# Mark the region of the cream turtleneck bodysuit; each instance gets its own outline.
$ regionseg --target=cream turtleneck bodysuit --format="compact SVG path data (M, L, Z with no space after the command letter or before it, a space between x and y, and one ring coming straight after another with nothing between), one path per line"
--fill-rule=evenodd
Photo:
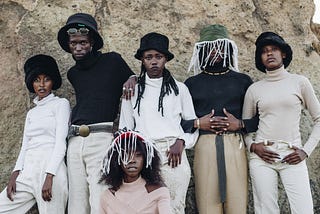
M309 156L317 145L320 138L320 105L311 84L307 78L301 75L291 74L283 67L273 71L266 71L267 75L266 78L251 85L248 89L246 93L243 110L243 118L245 119L253 117L258 109L260 117L259 118L259 125L256 134L256 142L260 142L265 139L272 140L280 140L288 142L295 146L303 149L307 154ZM312 131L306 143L302 147L301 136L299 127L300 123L301 111L305 107L309 112L314 123ZM251 135L246 136L246 143L249 150L251 145L253 142Z

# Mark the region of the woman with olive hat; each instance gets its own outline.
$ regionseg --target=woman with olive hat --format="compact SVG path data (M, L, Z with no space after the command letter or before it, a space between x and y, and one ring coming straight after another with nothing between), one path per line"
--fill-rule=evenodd
M282 37L273 32L264 32L256 40L255 62L258 69L266 74L266 77L250 86L246 94L243 110L243 118L249 118L258 112L260 122L254 141L251 134L246 136L246 142L250 158L249 165L253 188L255 214L275 214L280 213L279 207L277 202L278 198L278 175L279 175L284 187L289 200L290 208L292 214L309 214L313 213L313 205L308 173L305 159L310 156L317 145L320 138L320 105L312 86L308 79L301 75L289 73L286 68L290 63L292 59L292 50ZM309 137L303 146L299 127L300 122L301 112L304 107L308 110L314 123L312 131Z
M174 58L174 55L168 50L169 42L168 38L164 35L153 32L147 34L141 38L140 47L135 54L135 58L141 61L141 72L135 90L137 93L129 100L122 100L119 128L124 128L133 129L142 133L147 137L154 140L163 157L166 157L161 167L162 175L167 186L169 188L171 201L171 209L172 213L184 213L185 201L191 174L190 166L184 149L193 147L198 136L198 132L192 133L185 133L180 125L181 119L188 120L195 119L195 114L190 94L186 86L182 83L174 79L169 70L165 68L166 63Z
M0 195L0 213L16 214L26 213L36 202L40 213L50 213L54 214L59 213L64 213L66 207L68 194L67 181L67 171L64 159L66 148L66 139L68 131L68 124L70 112L70 107L69 103L66 99L55 96L51 91L60 88L61 84L61 78L56 61L52 57L45 55L35 55L27 60L24 66L25 76L25 82L29 92L37 94L33 101L36 106L28 111L25 122L22 146L16 164L6 188Z

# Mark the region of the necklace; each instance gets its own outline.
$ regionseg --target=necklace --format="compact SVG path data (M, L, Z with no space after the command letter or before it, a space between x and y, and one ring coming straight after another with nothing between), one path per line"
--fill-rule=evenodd
M228 73L230 70L229 69L223 72L216 73L208 72L204 70L202 71L205 73L211 75L222 75Z

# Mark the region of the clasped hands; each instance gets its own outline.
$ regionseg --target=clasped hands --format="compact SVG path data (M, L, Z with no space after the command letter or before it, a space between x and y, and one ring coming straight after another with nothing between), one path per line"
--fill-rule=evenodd
M241 120L238 119L230 113L224 108L223 111L226 116L215 116L214 114L214 110L210 113L200 118L199 117L199 121L200 129L202 130L209 131L213 133L218 135L223 133L224 132L229 131L233 132L241 129ZM196 123L195 121L195 127L198 128Z

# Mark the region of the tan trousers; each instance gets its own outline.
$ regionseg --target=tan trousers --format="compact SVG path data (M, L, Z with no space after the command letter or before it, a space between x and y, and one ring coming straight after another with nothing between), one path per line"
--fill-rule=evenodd
M197 206L200 214L246 214L248 189L247 172L247 168L246 149L245 151L243 140L240 134L224 134L224 147L226 171L226 203L223 205L220 201L220 196L218 182L215 139L216 135L212 134L208 135L201 135L195 147L194 162L195 190ZM242 142L242 147L240 147Z

